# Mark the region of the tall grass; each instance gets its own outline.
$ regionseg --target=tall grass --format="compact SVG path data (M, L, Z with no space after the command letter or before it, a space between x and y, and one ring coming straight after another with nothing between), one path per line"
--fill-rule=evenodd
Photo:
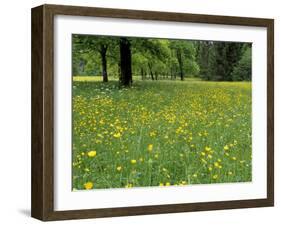
M88 81L76 78L73 84L73 189L119 188L125 187L160 186L198 184L237 182L251 181L251 83L237 82L167 81L136 81L131 89L119 89L118 82L113 81L106 84L95 81Z

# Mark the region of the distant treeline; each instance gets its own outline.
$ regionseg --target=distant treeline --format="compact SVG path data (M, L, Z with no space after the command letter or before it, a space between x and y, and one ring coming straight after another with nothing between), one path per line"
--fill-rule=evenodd
M251 43L224 42L202 41L176 40L143 38L109 37L101 36L79 35L73 35L72 50L73 56L73 75L102 76L104 82L107 82L111 76L119 78L121 84L126 86L131 84L133 80L133 76L140 76L143 80L148 79L154 80L165 79L178 79L183 80L187 77L199 77L204 80L219 81L251 81Z

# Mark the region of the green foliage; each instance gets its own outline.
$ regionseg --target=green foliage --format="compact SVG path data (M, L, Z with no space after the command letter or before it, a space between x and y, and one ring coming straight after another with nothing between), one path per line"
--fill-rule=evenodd
M108 61L106 65L112 65L112 63L118 61L118 53L116 49L118 38L112 37L99 36L79 35L73 35L72 47L73 49L73 75L88 75L101 76L104 72L108 70L108 67L104 68L103 61L103 57ZM112 71L111 67L108 71Z
M184 70L186 74L186 76L191 77L197 77L199 74L200 69L198 63L194 60L196 59L189 59L184 62Z
M196 43L195 41L196 51L196 60L199 67L199 75L202 79L207 80L211 80L210 66L210 62L209 62L212 57L211 54L214 52L210 49L212 48L212 43L208 41L197 41Z
M205 80L224 81L236 81L237 79L233 75L233 71L236 66L247 48L251 48L247 44L243 43L227 42L217 42L205 41L201 41L197 43L197 60L199 64L200 68L200 77ZM235 73L238 73L237 68Z
M179 75L182 81L186 75L189 74L195 73L197 74L198 70L197 72L198 67L196 65L195 59L196 49L194 44L195 43L191 41L175 40L171 40L170 42L170 46L172 53L175 57L177 61L179 74Z
M252 76L252 71L251 67L252 61L251 52L251 48L247 48L242 57L240 61L239 61L237 65L234 69L232 73L232 76L233 80L238 81L250 81Z
M130 44L131 52L131 64L133 77L137 76L143 79L159 80L164 79L179 79L183 80L187 77L199 77L204 80L223 81L230 81L251 80L251 45L246 43L224 42L202 41L175 40L143 38L127 38ZM119 45L120 41L120 37L95 36L85 35L73 35L73 65L73 75L88 76L100 76L109 78L120 78L121 73L120 54L120 50Z

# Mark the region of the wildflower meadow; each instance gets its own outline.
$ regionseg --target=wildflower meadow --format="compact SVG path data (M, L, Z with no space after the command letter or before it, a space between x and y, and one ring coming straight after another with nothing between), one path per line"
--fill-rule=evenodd
M127 188L161 186L190 186L196 184L251 182L252 176L252 44L240 42L206 41L196 40L106 36L72 34L72 186L73 190L85 190L115 188Z
M231 82L179 81L136 81L132 87L120 89L117 81L105 83L77 77L73 82L73 189L116 188L125 188L149 186L167 186L251 181L251 82Z

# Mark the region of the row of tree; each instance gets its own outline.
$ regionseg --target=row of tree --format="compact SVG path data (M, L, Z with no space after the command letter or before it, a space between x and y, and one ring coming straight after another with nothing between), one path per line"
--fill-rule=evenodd
M133 76L139 76L143 79L159 80L160 79L177 79L184 80L185 77L200 77L205 80L228 81L232 81L251 80L251 44L247 43L222 42L202 41L173 40L163 39L112 37L82 35L73 35L73 75L89 75L98 76L102 75L103 82L107 82L110 76L118 76L120 83L125 86L130 86L133 81Z
M204 80L227 81L251 81L251 67L252 63L251 56L252 55L251 48L251 43L220 42L202 41L198 41L196 47L197 45L197 61L200 66L200 75Z

